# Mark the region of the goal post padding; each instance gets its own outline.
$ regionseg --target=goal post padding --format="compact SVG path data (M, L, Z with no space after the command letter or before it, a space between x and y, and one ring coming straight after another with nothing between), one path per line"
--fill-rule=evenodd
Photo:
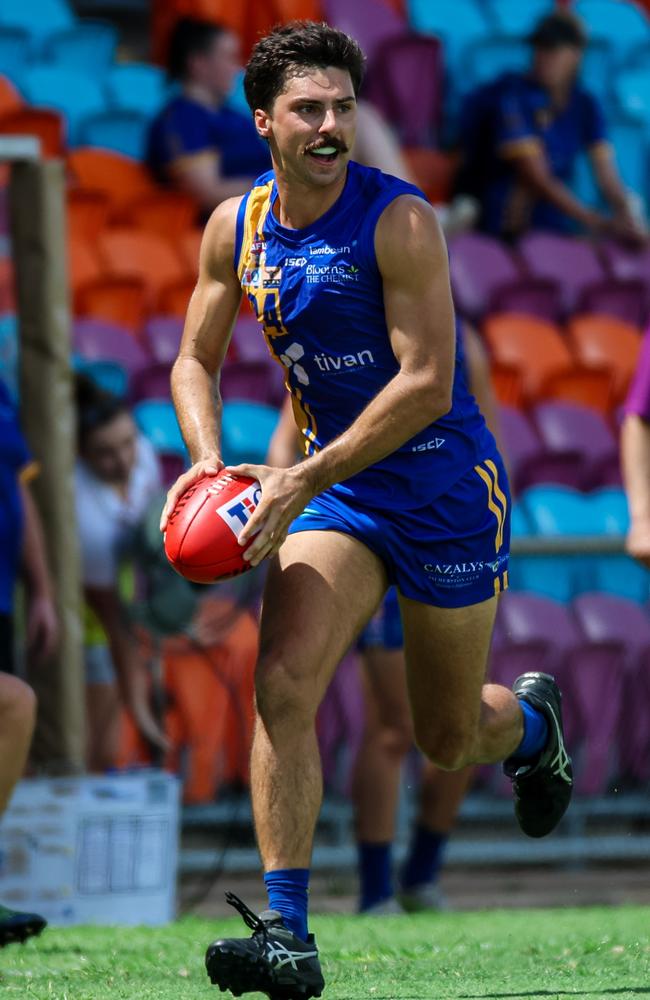
M15 268L19 338L21 418L25 434L41 472L31 486L44 524L48 556L61 623L61 635L58 652L51 662L30 671L29 679L37 693L39 708L32 757L37 772L55 774L76 773L84 770L85 728L81 576L73 481L76 452L76 423L71 366L71 326L67 271L64 166L60 161L33 161L13 162L10 179L10 210L12 249Z

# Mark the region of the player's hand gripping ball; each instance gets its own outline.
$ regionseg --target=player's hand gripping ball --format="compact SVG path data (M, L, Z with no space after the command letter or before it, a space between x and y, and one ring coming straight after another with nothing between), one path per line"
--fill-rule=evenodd
M251 568L251 564L242 557L248 546L241 546L238 541L239 534L250 518L261 498L261 486L257 480L246 476L236 476L224 470L218 475L205 476L195 482L181 495L169 517L164 537L165 552L171 564L180 575L193 582L209 584L241 573Z

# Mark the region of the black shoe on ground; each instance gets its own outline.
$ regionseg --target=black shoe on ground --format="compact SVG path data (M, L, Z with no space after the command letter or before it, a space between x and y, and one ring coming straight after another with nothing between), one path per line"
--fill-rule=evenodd
M16 911L0 906L0 947L15 942L23 942L29 938L40 934L47 925L46 919L36 914Z
M308 1000L312 997L320 997L324 986L317 950L313 934L304 942L286 927L280 914L273 910L266 910L257 917L235 894L227 892L226 899L240 914L253 933L251 937L218 939L208 947L205 961L208 974L212 983L219 986L222 992L229 989L236 998L247 992L265 992L271 1000Z
M553 677L543 673L529 672L518 677L513 686L513 693L544 715L548 723L549 735L547 743L537 760L529 762L512 757L503 763L504 772L513 782L516 817L523 832L531 837L543 837L554 829L568 808L573 788L573 775L571 761L564 744L561 708L561 693Z

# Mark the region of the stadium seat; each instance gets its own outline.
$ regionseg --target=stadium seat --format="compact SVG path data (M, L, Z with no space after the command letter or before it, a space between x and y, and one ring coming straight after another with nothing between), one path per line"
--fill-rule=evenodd
M73 343L75 351L86 361L103 360L114 361L123 366L131 379L136 372L146 367L151 362L145 351L129 331L113 324L90 318L75 319L73 330Z
M623 402L628 390L631 379L636 369L641 345L641 331L636 327L611 317L594 314L574 316L567 325L568 336L574 353L583 366L609 370L613 377L615 401Z
M13 400L17 400L19 394L18 389L19 374L18 369L18 331L16 314L12 312L6 312L0 315L0 378L8 389Z
M503 364L492 360L490 364L490 379L497 402L501 405L517 409L521 408L524 404L523 376L519 367Z
M171 370L170 364L152 363L134 373L130 381L130 399L134 404L146 399L171 400L171 394L170 378Z
M155 362L169 366L176 360L179 348L184 325L183 318L175 316L151 316L145 324L143 332L143 340Z
M594 510L589 502L589 498L576 490L559 486L533 486L523 494L520 499L537 534L545 536L572 535L596 535L603 532L600 513Z
M585 288L580 299L580 312L601 314L635 326L643 326L646 320L648 307L648 293L647 284L639 280L631 279L624 281L617 279L607 278Z
M613 105L612 81L614 76L614 67L615 57L611 44L603 39L590 38L586 47L583 51L579 77L581 85L599 99L607 116Z
M183 277L173 281L166 282L160 289L156 304L157 313L185 318L190 298L195 288L196 278L192 277Z
M570 654L565 688L578 713L579 733L574 754L576 793L583 796L605 795L620 769L617 743L621 728L625 681L625 651L619 642L593 642Z
M72 188L66 192L66 222L69 236L85 241L94 241L107 223L109 212L109 198L101 192L80 188Z
M554 280L560 286L564 311L570 314L578 308L581 295L588 286L601 281L606 277L602 266L591 244L583 240L547 232L531 232L520 239L518 249L528 271L532 275Z
M522 39L504 34L496 34L483 38L479 38L464 48L462 56L462 71L455 83L461 95L488 82L507 72L525 72L530 62L530 49ZM518 7L523 8L519 2Z
M125 367L118 362L104 359L86 360L78 354L74 360L75 371L83 373L102 389L112 394L122 398L126 397L129 389L129 376Z
M160 463L163 486L167 490L183 473L187 469L189 460L176 454L163 451L158 451L157 456Z
M78 128L77 145L108 149L135 159L142 159L145 152L149 118L140 112L120 109L112 109L103 111L83 119Z
M50 34L74 27L75 16L67 0L38 0L38 2L25 2L25 0L2 0L0 7L0 25L5 26L19 27L29 34L32 58L41 55L43 44Z
M68 143L74 146L78 141L80 125L84 118L104 110L106 103L100 84L96 82L86 73L57 66L42 64L27 69L22 75L21 86L24 95L30 103L59 111L66 118Z
M250 402L231 401L224 403L222 418L222 436L223 458L226 465L236 465L243 462L260 464L265 461L271 436L276 426L279 414L277 409L261 404Z
M632 248L626 245L613 241L604 241L600 247L608 271L614 276L623 280L635 279L647 282L647 277L650 272L650 245L643 248Z
M617 168L625 187L642 195L646 192L648 171L648 133L644 124L634 119L613 116L608 123L608 139L614 151ZM587 204L602 210L608 210L608 206L601 192L597 189L590 162L587 153L581 153L578 158L571 187Z
M172 402L168 400L149 400L138 402L133 409L133 415L137 425L141 431L150 441L156 450L176 454L184 458L187 454Z
M524 394L528 400L533 401L539 397L545 385L551 376L570 372L574 366L573 359L558 327L542 319L517 313L504 313L489 316L485 320L483 330L492 355L497 362L518 368L522 375Z
M30 40L29 34L22 29L0 25L0 73L9 79L15 86L19 86L22 74L26 68L29 60Z
M106 73L114 58L118 40L118 34L115 26L107 22L84 19L73 26L49 35L45 41L43 53L44 61L93 75L93 79L99 79Z
M12 261L10 257L2 257L0 260L0 314L14 313L16 309L15 292L15 276Z
M575 472L574 485L586 490L601 484L601 471L618 460L617 440L603 417L593 409L561 401L549 401L536 405L531 414L535 426L546 451L557 457L564 457ZM569 479L548 481L561 481L570 486Z
M140 332L145 315L147 300L147 293L144 283L138 278L103 275L99 278L83 283L76 291L74 297L74 306L75 314L80 317L91 318L118 325L131 331L135 336Z
M280 407L286 394L282 369L267 356L267 360L237 360L227 361L221 369L220 382L220 392L223 401L250 401L265 404L276 408Z
M554 0L528 0L523 4L518 0L487 0L485 7L488 16L497 31L505 35L520 37L525 37L532 31L536 24L542 17L551 12L554 6Z
M454 0L453 4L443 4L432 3L428 0L408 0L407 6L409 22L414 30L425 34L434 35L442 39L445 47L445 60L449 68L451 77L455 77L461 68L461 55L463 48L479 38L485 37L489 32L490 26L483 11L481 3L473 0Z
M110 107L117 109L137 112L145 116L151 117L159 111L167 99L167 78L165 72L159 67L143 63L126 63L113 66L106 77L106 90Z
M389 38L403 35L408 29L403 17L381 0L358 0L354 4L347 0L324 0L323 4L327 22L354 37L360 44L366 56L369 69L373 66L375 56L382 43Z
M617 641L626 647L631 655L635 656L646 650L650 650L650 617L647 610L635 602L610 594L595 591L581 594L573 600L573 611L582 630L588 639L595 641Z
M19 92L11 81L6 76L0 75L0 116L17 111L24 107L24 102Z
M398 37L388 38L377 48L365 84L365 95L378 107L397 135L402 145L427 147L438 144L442 120L443 94L443 67L441 45L439 39L411 34L403 34ZM413 101L413 94L417 92L419 100Z
M240 313L235 324L231 341L236 358L245 361L253 361L258 360L265 361L269 359L269 349L260 323L250 312Z
M181 261L171 242L154 233L122 227L114 227L101 234L98 241L98 251L109 274L118 277L135 277L143 282L148 291L152 305L156 302L162 287L182 280L185 276L185 271ZM169 311L163 308L163 312Z
M424 147L402 147L402 153L408 165L416 185L423 191L432 204L451 202L453 192L454 178L458 168L458 158L454 154Z
M592 408L608 418L614 405L613 378L609 372L586 368L577 363L571 370L550 374L541 388L538 397L539 399L558 400Z
M203 235L203 230L193 227L186 227L184 232L180 235L179 244L179 249L189 273L198 275L198 271L200 247Z
M524 274L517 261L507 247L494 238L478 233L467 233L451 238L450 243L450 270L455 302L462 313L476 321L488 312L515 312L528 313L552 320L557 317L560 306L557 282L542 278L531 278Z
M118 215L128 207L129 203L140 197L154 193L158 190L145 167L134 159L110 151L84 147L71 151L67 158L70 173L79 186L104 192L111 201L112 212Z
M0 134L35 135L39 140L42 155L47 158L59 158L63 156L65 151L65 122L62 116L55 111L24 106L0 116Z
M590 39L601 39L610 44L614 50L618 62L622 64L637 45L650 39L650 26L647 18L633 3L623 3L616 0L578 0L573 6L575 12L585 23Z
M646 130L650 128L650 73L645 66L635 66L619 72L615 77L613 85L619 111L624 115L640 122Z
M499 425L504 446L504 452L508 457L509 471L512 477L511 486L514 491L518 492L531 482L528 477L528 469L534 469L541 458L543 453L543 446L534 428L530 422L526 414L514 408L506 406L499 406Z
M198 247L196 259L190 262L186 253L186 240L193 234L192 227L196 217L196 204L191 197L182 193L169 190L158 190L149 194L141 195L130 202L124 213L124 222L137 228L152 232L178 243L178 247L187 272L193 275L198 273ZM203 234L199 230L199 237Z
M353 765L359 749L364 726L364 698L357 655L353 652L347 654L339 665L319 709L317 719L317 733L323 769L323 778L328 790L349 796L349 786Z
M101 277L103 270L101 262L98 257L94 246L90 241L73 236L68 239L68 266L70 287L74 293L80 287Z

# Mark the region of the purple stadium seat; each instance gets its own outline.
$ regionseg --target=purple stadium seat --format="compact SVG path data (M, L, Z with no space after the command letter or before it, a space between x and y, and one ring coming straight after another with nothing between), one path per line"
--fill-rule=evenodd
M244 361L269 361L270 353L260 323L252 314L240 314L235 323L231 342L233 347L236 359Z
M319 709L317 727L325 785L343 794L349 794L349 783L353 764L359 749L364 726L364 700L359 671L358 657L353 653L348 653L341 662Z
M491 237L476 233L465 233L450 240L450 263L452 286L455 302L462 313L474 319L478 319L488 312L524 312L552 320L557 319L560 303L557 283L543 278L531 277L525 274L509 250L502 244Z
M279 407L284 400L286 393L282 368L267 355L266 360L238 361L227 361L221 371L220 391L223 400L247 400Z
M176 316L152 316L146 323L144 329L144 338L155 361L161 364L172 365L177 356L185 320Z
M130 390L131 402L136 403L145 399L171 399L171 393L170 379L171 369L170 364L155 363L135 373L131 381Z
M619 736L623 719L625 677L626 673L624 648L617 642L592 643L572 652L568 659L567 694L571 693L571 700L578 713L579 729L576 759L576 792L585 795L605 794L612 779L621 770L618 755Z
M73 330L73 348L86 360L110 360L118 362L126 369L131 379L135 372L147 366L151 360L147 354L131 333L120 327L101 320L87 318L75 320Z
M324 0L323 7L327 22L352 36L358 41L366 56L370 69L378 47L389 37L404 33L407 29L406 23L389 5L379 0Z
M650 649L650 616L642 606L636 602L615 595L599 592L583 593L574 599L572 606L580 626L587 637L595 641L617 641L625 645L631 654L637 655L646 648Z
M590 313L610 315L636 326L644 326L647 318L648 306L647 278L645 282L639 279L620 279L607 277L583 289L580 299L580 310Z
M600 245L601 252L604 259L607 271L614 277L623 280L638 280L647 282L650 271L650 246L643 249L633 249L628 246L612 241L605 241Z
M188 462L179 455L171 452L158 452L158 458L160 463L162 476L163 485L168 489L188 467Z
M403 145L416 147L437 145L442 119L444 81L442 45L439 39L429 36L404 33L395 37L386 38L377 48L366 80L364 94L379 110L396 131ZM419 99L412 100L416 92Z
M525 413L512 407L502 406L499 409L499 424L513 480L513 486L517 492L530 484L528 473L535 468L543 453L543 447L538 435Z
M592 246L585 241L576 238L544 232L531 232L519 240L518 249L528 271L531 275L554 280L560 285L563 309L567 313L571 313L578 307L582 295L589 286L601 282L605 277L605 272Z
M540 437L547 451L557 456L566 455L575 463L579 486L585 489L602 485L602 472L613 462L617 462L618 450L617 441L603 417L594 409L560 401L551 401L539 404L532 410L532 417Z

